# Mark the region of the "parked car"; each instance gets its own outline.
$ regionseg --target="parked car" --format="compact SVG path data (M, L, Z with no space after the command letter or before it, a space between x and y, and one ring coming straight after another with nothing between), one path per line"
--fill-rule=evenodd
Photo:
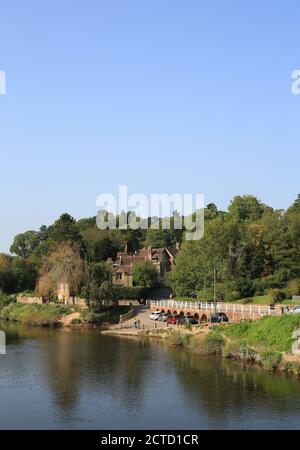
M164 322L166 322L168 318L168 317L171 315L167 313L163 313L159 316L158 320Z
M167 319L167 324L173 325L177 325L179 323L180 319L180 315L170 315Z
M157 312L152 312L150 315L150 319L156 321L158 321L160 317L163 314L159 311L155 311Z
M194 316L189 315L191 316L180 316L179 323L184 325L185 324L198 324L198 322L194 317Z
M226 314L224 313L216 313L211 316L211 323L216 323L229 322L229 320Z

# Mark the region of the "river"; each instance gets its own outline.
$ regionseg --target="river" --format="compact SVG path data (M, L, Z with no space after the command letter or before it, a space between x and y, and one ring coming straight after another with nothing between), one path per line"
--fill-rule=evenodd
M14 323L0 322L0 327L7 334L7 355L0 355L0 429L204 429L300 429L300 380L290 375L270 373L230 361L210 357L204 358L154 340L103 336L96 330L81 330L28 328Z

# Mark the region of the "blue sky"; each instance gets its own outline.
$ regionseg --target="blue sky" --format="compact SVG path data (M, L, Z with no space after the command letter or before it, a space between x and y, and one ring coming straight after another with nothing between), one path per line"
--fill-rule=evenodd
M103 192L116 192L119 184L127 184L130 192L153 193L205 193L206 203L213 201L224 210L234 195L252 193L275 208L287 208L299 192L300 142L300 96L291 95L291 73L300 67L299 40L300 3L296 0L281 2L277 1L197 0L76 0L4 0L0 9L0 69L7 73L7 94L0 97L0 138L1 190L0 251L7 251L14 235L50 223L66 210L77 218L96 215L96 197Z

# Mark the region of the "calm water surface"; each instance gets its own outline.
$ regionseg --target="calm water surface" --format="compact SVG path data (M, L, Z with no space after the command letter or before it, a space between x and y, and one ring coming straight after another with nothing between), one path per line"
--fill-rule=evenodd
M2 322L0 328L7 333L7 356L0 356L0 428L35 429L237 429L278 429L283 428L300 429L300 381L295 377L264 372L258 369L242 367L234 362L212 358L203 358L181 350L169 347L162 343L146 340L101 336L97 330L85 331L33 329Z

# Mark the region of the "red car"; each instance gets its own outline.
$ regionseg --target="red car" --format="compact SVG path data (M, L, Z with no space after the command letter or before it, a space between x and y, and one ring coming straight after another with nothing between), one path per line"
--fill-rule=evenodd
M177 325L179 323L180 319L180 315L170 315L167 319L167 324L173 325Z

